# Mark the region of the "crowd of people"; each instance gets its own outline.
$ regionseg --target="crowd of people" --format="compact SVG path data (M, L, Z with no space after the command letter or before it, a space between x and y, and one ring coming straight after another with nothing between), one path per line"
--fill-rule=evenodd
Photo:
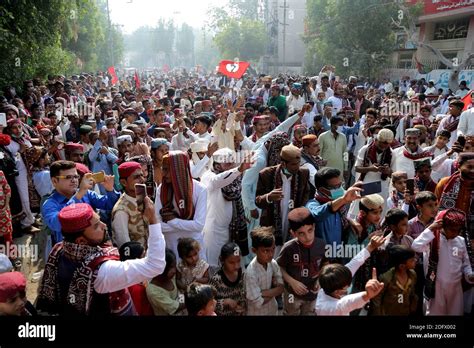
M474 301L474 109L466 81L461 82L458 91L436 88L433 81L402 79L373 84L351 76L345 80L336 76L334 67L326 65L316 77L248 75L238 81L221 75L177 70L122 77L116 82L106 73L54 76L26 81L19 95L13 87L5 87L0 98L0 113L6 114L0 128L0 243L6 246L6 255L0 254L0 315L360 315L470 315ZM25 233L45 235L44 269L36 299L26 299L26 277L14 268L15 260L7 254L15 239Z

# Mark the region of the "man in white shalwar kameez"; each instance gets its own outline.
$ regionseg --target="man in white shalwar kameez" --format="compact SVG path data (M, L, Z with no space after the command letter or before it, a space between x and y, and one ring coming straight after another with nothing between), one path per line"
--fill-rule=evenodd
M206 219L203 231L204 237L204 245L206 250L207 260L210 266L218 267L219 263L219 257L222 246L230 241L230 224L233 217L233 202L225 199L222 189L235 182L235 180L239 179L243 172L250 167L252 163L244 161L240 166L236 166L235 159L236 155L234 151L228 148L224 148L216 151L213 155L213 167L205 173L202 178L202 183L207 189L207 209L208 213Z

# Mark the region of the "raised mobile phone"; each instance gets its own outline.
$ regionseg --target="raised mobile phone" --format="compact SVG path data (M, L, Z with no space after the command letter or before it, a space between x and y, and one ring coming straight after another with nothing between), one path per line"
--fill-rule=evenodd
M7 127L6 113L0 113L0 126Z
M361 192L361 196L365 196L382 192L381 181L377 181L375 182L374 182L363 184L361 188L364 190Z
M102 170L101 172L93 173L92 175L92 179L93 179L95 183L101 183L105 181L105 174Z
M137 205L137 210L142 213L143 213L145 209L144 202L146 196L147 198L147 189L145 184L135 184L135 193Z
M407 190L409 191L410 195L414 195L414 179L408 179L406 183Z

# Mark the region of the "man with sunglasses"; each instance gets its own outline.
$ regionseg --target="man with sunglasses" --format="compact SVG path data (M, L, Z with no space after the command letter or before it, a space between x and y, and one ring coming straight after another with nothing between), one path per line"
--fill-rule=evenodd
M54 190L50 197L45 201L41 208L41 212L44 222L52 232L52 241L53 245L62 240L61 227L58 217L60 210L66 206L76 203L87 203L95 209L101 209L110 212L121 195L114 190L114 176L105 175L104 183L100 183L106 191L106 195L100 195L92 191L95 183L92 177L92 173L86 173L79 184L80 177L76 169L76 165L74 162L61 160L53 163L50 168L50 175Z

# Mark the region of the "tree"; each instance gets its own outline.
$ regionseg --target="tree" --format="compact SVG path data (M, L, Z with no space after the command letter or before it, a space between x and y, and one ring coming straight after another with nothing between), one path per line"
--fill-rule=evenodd
M395 48L395 33L391 26L391 17L397 13L397 4L392 0L358 0L348 1L326 0L307 0L307 6L306 33L304 39L307 45L306 60L306 70L311 73L317 73L324 64L333 64L341 75L357 74L371 78L381 68Z
M176 43L176 49L178 56L178 60L182 63L180 64L185 66L190 67L194 66L194 46L195 39L194 35L193 28L188 25L185 22L177 32Z
M259 17L259 0L229 0L227 6L223 7L213 7L208 12L209 18L208 25L214 33L214 42L218 48L221 55L227 59L233 59L237 57L243 60L249 60L258 61L265 53L266 32L264 23Z
M242 60L248 60L257 61L265 54L265 43L266 37L264 24L258 21L253 21L245 19L240 21L233 19L229 19L226 26L219 32L215 35L214 40L222 56L229 60L237 57Z
M166 20L162 18L159 18L157 27L154 30L152 35L153 39L153 47L155 52L160 52L165 54L165 60L166 64L171 65L171 57L173 52L176 30L173 20Z
M0 85L12 84L19 87L24 80L36 77L44 78L49 74L68 74L86 70L93 71L107 68L110 63L110 50L103 49L108 46L107 36L108 22L106 15L104 0L77 0L73 1L51 0L45 0L32 2L25 0L4 0L0 5L0 51L7 53L0 56ZM115 57L117 61L121 58L123 48L121 35L117 30L113 30Z

